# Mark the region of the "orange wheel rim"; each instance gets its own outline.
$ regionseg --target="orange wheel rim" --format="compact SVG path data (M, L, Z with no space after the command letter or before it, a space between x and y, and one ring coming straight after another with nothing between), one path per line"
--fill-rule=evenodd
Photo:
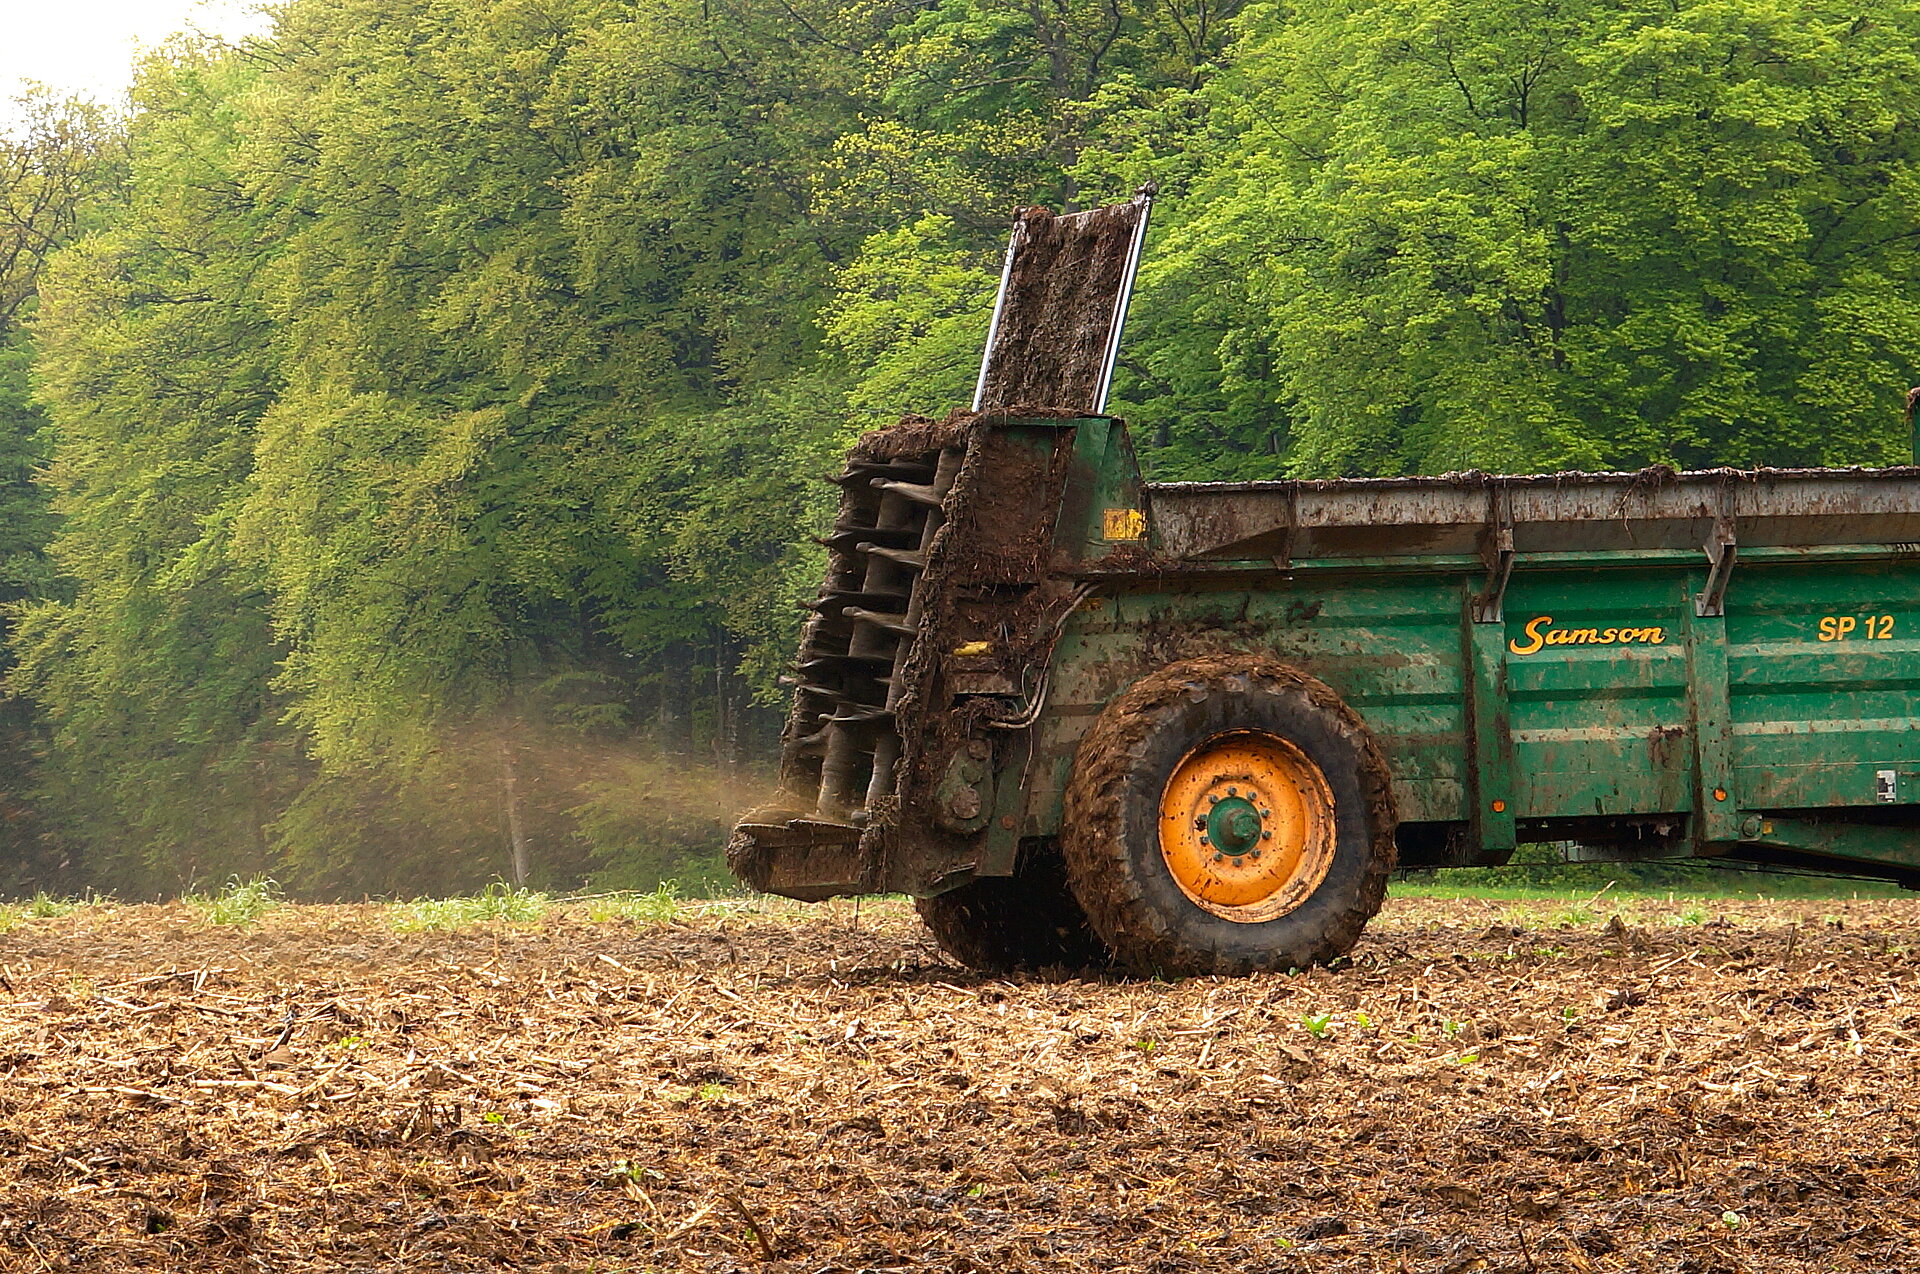
M1322 769L1287 740L1256 731L1217 736L1196 747L1174 768L1160 801L1159 839L1162 855L1176 884L1193 902L1214 915L1240 923L1257 923L1283 916L1305 902L1324 880L1333 860L1336 836L1333 796Z

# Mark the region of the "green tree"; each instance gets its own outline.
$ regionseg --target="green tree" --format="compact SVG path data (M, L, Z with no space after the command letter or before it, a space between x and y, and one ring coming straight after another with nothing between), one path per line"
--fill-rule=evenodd
M907 411L938 415L970 400L1012 210L1036 203L1067 212L1123 198L1155 172L1153 162L1130 162L1116 150L1122 137L1184 145L1198 92L1228 47L1244 0L1194 0L1034 3L1023 0L941 0L889 28L872 53L869 83L874 102L861 127L840 137L817 177L824 217L864 216L869 234L858 256L841 270L822 324L854 379L849 400L862 423L877 426Z
M177 46L152 61L139 92L128 199L58 266L42 319L41 393L56 420L57 558L72 592L26 613L19 677L56 727L58 780L77 834L143 865L147 884L269 864L295 886L327 890L470 885L509 871L565 881L622 850L603 838L637 821L593 812L638 756L699 750L724 769L778 717L751 711L742 661L768 685L797 627L796 582L818 568L800 529L823 508L813 479L850 438L812 317L862 231L812 214L814 161L858 118L859 49L885 27L864 11L780 4L299 0L244 58Z
M130 137L128 190L90 234L54 260L42 281L35 332L40 398L49 406L54 506L62 521L51 550L64 578L63 594L21 610L14 684L37 700L52 731L53 753L42 783L98 870L126 888L166 888L268 866L268 830L280 793L300 770L267 684L277 656L256 582L234 571L226 550L235 503L250 468L251 426L273 395L278 373L257 285L264 239L235 173L235 120L224 104L254 73L241 63L177 52L148 66Z
M52 573L45 551L55 528L46 490L38 480L48 452L43 415L32 397L31 372L34 350L29 324L35 310L42 273L51 255L78 234L89 207L113 186L117 173L116 140L98 110L36 91L15 103L18 125L0 140L0 679L13 662L5 641L14 609L31 599L50 595ZM56 888L72 883L68 849L45 818L35 795L35 754L45 740L28 702L7 696L0 705L0 889Z
M1906 457L1896 406L1920 338L1920 300L1914 293L1920 13L1901 5L1784 4L1768 0L1393 1L1263 7L1249 14L1229 72L1206 89L1211 113L1174 166L1207 152L1189 198L1168 223L1141 291L1142 307L1192 315L1214 351L1229 393L1254 399L1230 420L1232 439L1252 450L1275 438L1286 469L1301 474L1712 464L1882 463ZM1173 465L1205 469L1222 462L1177 449ZM1169 364L1150 344L1132 360L1151 371Z
M1860 11L1771 0L1318 0L1240 10L1239 0L936 0L291 0L269 37L239 52L171 46L145 67L125 151L34 245L0 277L0 591L19 616L11 682L38 706L48 753L38 781L67 836L126 888L265 869L310 892L471 888L497 874L567 885L594 871L635 884L713 846L745 756L770 752L777 680L821 564L807 537L832 507L822 476L856 431L967 400L1012 207L1103 203L1152 178L1163 192L1115 396L1159 477L1614 465L1881 461L1903 454L1893 410L1914 341L1916 16L1885 3ZM31 207L58 147L7 184Z
M807 321L852 240L809 219L811 165L853 119L860 14L739 4L647 6L594 0L499 5L462 0L309 0L289 8L248 101L250 194L278 230L271 290L286 379L261 421L254 472L235 526L240 561L261 572L287 658L275 683L326 779L294 799L284 847L308 880L380 882L413 869L409 856L347 853L305 802L336 806L363 783L427 799L468 774L507 826L531 826L577 799L520 772L529 755L511 740L561 727L630 743L644 727L685 752L698 725L726 753L747 697L735 674L744 630L789 645L792 619L772 625L742 597L784 580L807 498L797 458L844 444L845 426L808 380L820 343ZM587 849L547 818L540 869L577 875ZM472 838L463 824L415 841L429 857Z

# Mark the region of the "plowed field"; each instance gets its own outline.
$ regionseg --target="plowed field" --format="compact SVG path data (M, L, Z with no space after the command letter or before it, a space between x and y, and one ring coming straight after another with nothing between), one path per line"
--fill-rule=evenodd
M185 908L95 907L0 934L0 1269L44 1269L1022 1271L1904 1270L1920 1268L1914 1061L1920 1056L1919 902L1619 904L1600 899L1588 916L1496 903L1393 900L1345 969L1246 980L986 979L945 964L902 906L691 915L665 924L597 923L557 910L538 926L398 934L376 907L281 907L250 930L209 926Z

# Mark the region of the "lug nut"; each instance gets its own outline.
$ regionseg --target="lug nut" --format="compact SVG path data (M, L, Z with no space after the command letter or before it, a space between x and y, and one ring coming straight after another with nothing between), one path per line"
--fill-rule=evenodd
M1230 797L1238 795L1237 787L1233 786L1228 786L1227 793Z
M1205 828L1208 820L1203 816L1197 816L1194 821L1195 828Z
M1209 793L1208 798L1210 804L1217 804L1221 798L1218 794Z
M1262 840L1271 840L1273 837L1273 832L1270 830L1263 830L1262 835Z
M1225 861L1225 854L1217 852L1214 855L1214 861L1217 863Z

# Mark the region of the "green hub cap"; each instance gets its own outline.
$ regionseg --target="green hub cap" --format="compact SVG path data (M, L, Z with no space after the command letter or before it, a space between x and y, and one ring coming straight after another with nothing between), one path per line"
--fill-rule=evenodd
M1214 804L1207 818L1207 838L1218 852L1237 857L1257 848L1263 829L1262 819L1256 807L1244 797L1229 796Z

